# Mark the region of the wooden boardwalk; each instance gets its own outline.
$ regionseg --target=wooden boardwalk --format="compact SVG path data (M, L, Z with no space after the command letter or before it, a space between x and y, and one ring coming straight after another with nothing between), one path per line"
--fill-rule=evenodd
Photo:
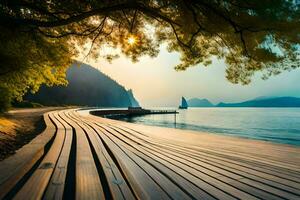
M47 126L46 130L12 156L0 163L0 199L122 199L247 199L300 199L300 148L257 141L207 134L201 134L188 131L146 126L106 119L90 115L85 112L75 110L52 111L44 116Z

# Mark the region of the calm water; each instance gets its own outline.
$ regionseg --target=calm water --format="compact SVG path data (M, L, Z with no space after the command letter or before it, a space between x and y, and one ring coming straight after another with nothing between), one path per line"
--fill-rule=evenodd
M243 137L261 140L269 141L277 143L282 143L300 146L300 108L190 108L187 110L180 110L176 117L176 126L174 123L174 114L162 115L150 115L128 118L121 118L125 121L149 125L168 127L200 131L219 134Z

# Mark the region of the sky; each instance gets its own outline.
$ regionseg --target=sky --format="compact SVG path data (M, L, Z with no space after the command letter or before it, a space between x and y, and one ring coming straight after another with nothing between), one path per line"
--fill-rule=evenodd
M142 57L138 63L132 63L131 60L123 56L109 63L103 60L94 61L90 60L85 62L95 67L122 85L127 89L132 89L135 97L143 107L164 107L179 106L182 95L188 99L193 98L205 98L216 104L220 102L238 102L256 98L262 96L291 96L300 97L300 86L299 82L300 74L300 68L289 72L284 72L279 75L271 77L267 80L262 80L259 74L255 75L251 83L245 86L230 83L225 77L225 65L223 61L215 59L211 65L207 67L200 65L188 68L186 71L175 71L174 68L179 62L180 57L178 53L169 53L162 45L160 53L156 58Z

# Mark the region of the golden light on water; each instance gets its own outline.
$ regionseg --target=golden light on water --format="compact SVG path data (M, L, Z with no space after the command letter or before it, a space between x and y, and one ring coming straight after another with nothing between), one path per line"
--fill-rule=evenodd
M130 45L134 45L136 42L136 38L134 36L130 36L127 40L128 44Z

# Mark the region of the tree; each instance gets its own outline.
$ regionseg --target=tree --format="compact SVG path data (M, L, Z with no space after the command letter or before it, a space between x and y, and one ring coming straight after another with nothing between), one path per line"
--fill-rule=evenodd
M55 41L52 39L46 38L37 34L28 32L23 32L2 28L1 27L0 38L0 58L1 62L0 79L0 112L5 110L10 106L10 102L16 100L21 101L24 94L29 90L36 92L41 84L45 84L49 86L60 84L66 84L65 75L67 68L72 62L71 57L72 55L68 49L67 43L65 39Z
M99 57L99 48L111 47L120 49L123 54L135 61L142 55L157 56L160 43L167 43L169 51L176 51L181 53L181 63L174 68L178 70L184 70L189 67L199 64L210 65L213 57L224 59L227 67L227 79L233 83L248 84L256 71L264 71L264 78L279 73L284 70L289 70L299 67L300 17L300 8L293 0L160 0L101 0L75 0L71 1L53 0L1 0L0 6L1 32L1 45L0 56L1 60L0 83L12 93L11 98L21 97L24 92L29 89L36 89L41 83L56 84L64 83L63 74L67 66L78 52L73 49L83 48L88 41L91 46L87 55L94 58ZM22 87L17 86L17 89L11 89L8 82L22 82ZM104 55L109 61L117 55ZM26 75L33 80L23 82ZM22 55L15 52L24 52Z

